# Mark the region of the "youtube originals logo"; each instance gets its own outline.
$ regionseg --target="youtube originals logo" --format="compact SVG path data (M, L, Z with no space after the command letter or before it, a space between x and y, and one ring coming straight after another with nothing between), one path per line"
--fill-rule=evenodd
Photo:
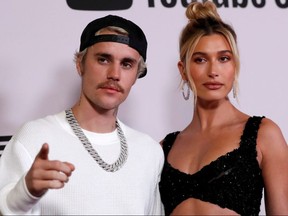
M125 10L130 8L133 4L133 0L66 0L67 4L71 9L80 10L94 10L98 11L113 10ZM247 8L249 7L262 8L266 6L266 0L232 0L234 1L228 0L212 0L218 8ZM161 7L170 8L174 8L177 4L181 4L183 7L187 7L189 3L197 1L195 0L147 0L149 8ZM277 6L283 9L288 7L288 0L274 0ZM202 0L202 2L206 2L208 0ZM157 6L155 5L155 1L159 5Z
M67 3L70 8L77 10L96 10L100 11L111 10L123 10L128 9L132 6L133 0L66 0Z

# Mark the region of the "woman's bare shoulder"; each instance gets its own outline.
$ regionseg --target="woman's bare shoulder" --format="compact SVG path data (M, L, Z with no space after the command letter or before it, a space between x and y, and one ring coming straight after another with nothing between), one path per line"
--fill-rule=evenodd
M268 118L263 118L260 126L258 134L257 143L262 150L266 150L269 151L269 149L277 147L277 146L282 148L283 146L287 147L287 144L285 140L281 130L277 123L276 123L272 120Z

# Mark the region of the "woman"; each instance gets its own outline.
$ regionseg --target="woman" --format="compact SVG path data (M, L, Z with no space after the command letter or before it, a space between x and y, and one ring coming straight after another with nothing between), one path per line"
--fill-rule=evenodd
M161 197L165 208L165 215L233 215L237 214L246 215L259 215L263 188L265 193L265 204L267 214L288 215L288 148L280 129L274 122L267 118L247 115L233 106L228 97L229 92L233 90L233 95L237 98L237 82L239 71L239 58L236 40L236 35L232 27L222 21L213 2L208 1L204 3L192 3L187 7L186 14L189 22L183 30L180 39L180 59L178 66L184 85L188 88L188 92L183 94L184 98L189 98L189 89L193 90L195 110L191 123L182 131L168 134L161 143L165 153L165 163L160 184Z

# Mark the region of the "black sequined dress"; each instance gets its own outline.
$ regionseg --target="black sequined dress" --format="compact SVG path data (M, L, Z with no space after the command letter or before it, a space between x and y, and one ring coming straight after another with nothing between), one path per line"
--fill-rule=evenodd
M263 181L261 171L257 159L256 142L259 126L263 117L259 117L253 116L248 119L241 137L240 144L238 148L224 155L213 161L194 174L186 174L172 167L167 161L167 156L179 132L170 133L164 138L163 146L165 157L165 162L161 177L160 188L161 197L165 210L165 215L170 215L176 206L188 198L195 198L218 205L223 208L227 208L232 210L241 215L259 215L263 188Z

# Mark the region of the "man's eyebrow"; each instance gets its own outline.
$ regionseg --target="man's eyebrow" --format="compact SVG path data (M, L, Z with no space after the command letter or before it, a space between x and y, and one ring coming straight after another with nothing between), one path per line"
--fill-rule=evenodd
M98 56L108 58L112 58L112 55L108 53L104 53L100 52L98 53L94 53L94 56L97 57Z
M137 63L139 61L134 58L130 57L125 57L120 61L125 62Z
M111 58L112 59L113 57L114 56L108 53L102 52L97 52L99 53L95 53L94 56L98 56L107 58ZM133 62L138 62L138 60L132 57L124 57L120 60L122 61Z

